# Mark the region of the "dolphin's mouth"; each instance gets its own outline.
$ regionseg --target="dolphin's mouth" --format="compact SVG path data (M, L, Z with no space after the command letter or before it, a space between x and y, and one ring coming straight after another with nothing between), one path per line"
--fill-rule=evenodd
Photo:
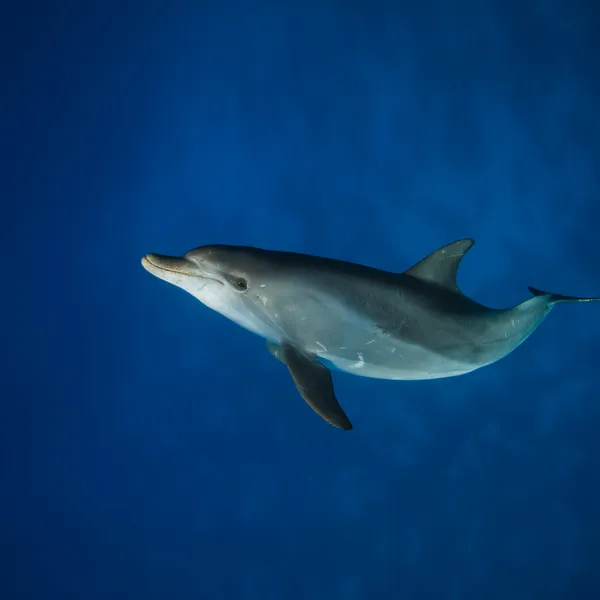
M193 272L193 268L196 266L186 259L182 258L156 254L148 254L142 258L142 263L145 268L149 266L165 271L192 276L198 274Z
M192 277L215 280L223 283L212 274L201 268L196 262L184 257L175 257L157 254L148 254L142 258L142 266L149 272L155 275L166 272Z

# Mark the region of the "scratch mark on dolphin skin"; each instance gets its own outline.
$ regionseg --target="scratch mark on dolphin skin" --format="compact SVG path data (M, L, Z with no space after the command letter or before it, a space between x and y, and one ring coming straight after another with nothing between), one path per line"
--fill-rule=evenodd
M359 352L357 355L359 360L351 365L354 368L361 368L365 365L364 356L363 354Z
M327 350L327 349L323 344L318 341L315 341L315 342L325 353Z

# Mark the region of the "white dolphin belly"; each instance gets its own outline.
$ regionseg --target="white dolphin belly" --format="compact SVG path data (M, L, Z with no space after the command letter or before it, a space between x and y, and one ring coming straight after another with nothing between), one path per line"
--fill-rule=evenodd
M437 379L462 375L477 369L481 365L466 364L441 356L422 348L407 345L403 347L395 346L386 350L392 356L386 361L373 357L369 350L355 352L353 357L346 354L342 356L327 352L321 352L316 355L338 370L346 373L369 378L393 380L416 380Z

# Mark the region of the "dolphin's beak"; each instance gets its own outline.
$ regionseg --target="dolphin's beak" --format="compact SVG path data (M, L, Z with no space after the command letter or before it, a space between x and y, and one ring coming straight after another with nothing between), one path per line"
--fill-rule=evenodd
M173 283L178 280L181 281L182 277L202 277L203 274L196 264L187 259L180 256L166 256L163 254L146 254L142 260L142 266L151 274L160 279Z
M145 269L154 275L165 274L168 272L182 275L195 276L201 275L196 264L183 257L177 257L155 254L148 254L142 258L142 264Z

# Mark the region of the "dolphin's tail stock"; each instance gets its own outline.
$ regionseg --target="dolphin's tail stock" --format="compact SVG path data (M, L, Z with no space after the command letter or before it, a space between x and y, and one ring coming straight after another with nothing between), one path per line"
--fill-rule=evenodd
M558 303L578 303L593 302L600 301L600 297L576 297L550 293L537 289L533 287L529 286L530 292L535 296L547 296L549 304L552 305Z

